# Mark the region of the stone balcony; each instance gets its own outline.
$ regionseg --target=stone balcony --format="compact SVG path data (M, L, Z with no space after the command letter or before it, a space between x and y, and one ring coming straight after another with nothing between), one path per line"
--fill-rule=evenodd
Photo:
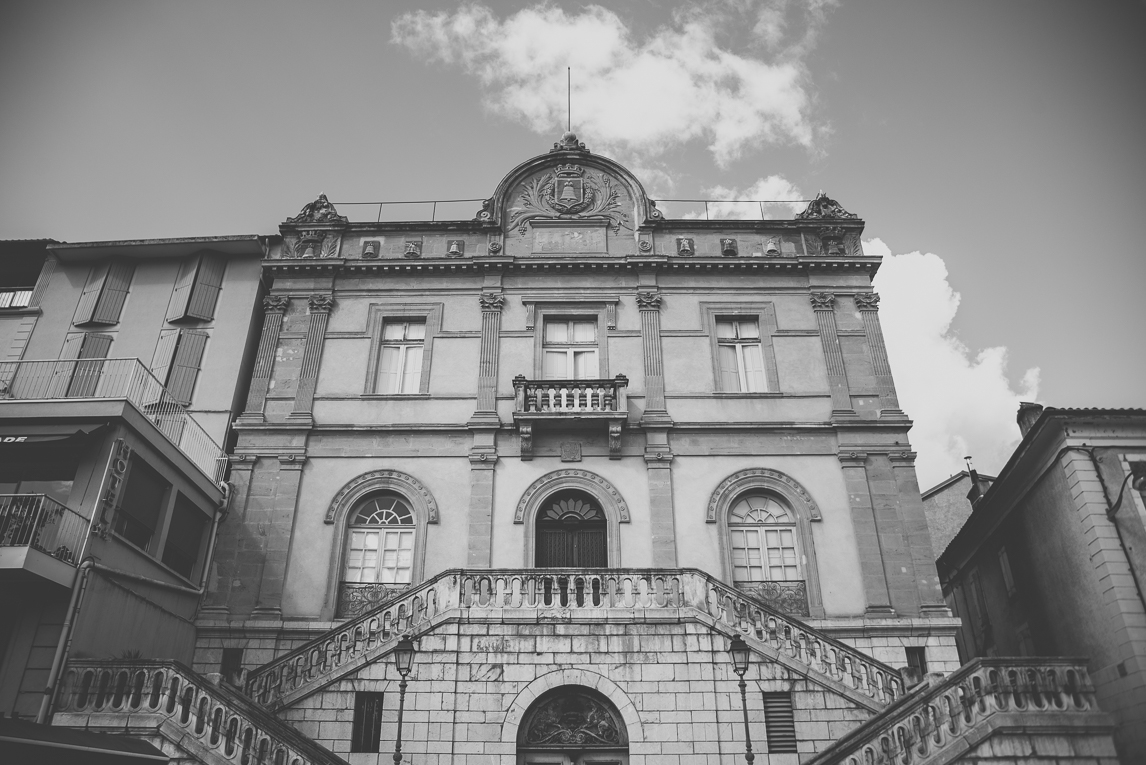
M628 378L624 375L618 375L614 378L567 380L559 379L531 380L519 375L513 379L515 394L514 420L521 437L521 460L532 460L532 439L534 426L562 426L603 423L607 426L609 438L609 455L611 459L620 459L622 426L628 417L626 393Z

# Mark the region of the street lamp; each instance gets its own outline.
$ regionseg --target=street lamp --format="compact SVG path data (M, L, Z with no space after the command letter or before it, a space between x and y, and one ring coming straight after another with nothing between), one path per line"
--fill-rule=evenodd
M401 749L404 706L404 698L408 682L407 677L411 670L416 650L413 642L407 637L403 637L398 643L393 653L395 666L401 677L399 688L400 694L395 748L393 758L395 765L400 765L402 758Z
M745 760L750 765L755 761L750 737L746 698L746 683L744 679L751 657L751 650L739 635L735 635L730 642L729 651L735 672L739 678L739 685L742 702L743 717L745 733L746 749Z

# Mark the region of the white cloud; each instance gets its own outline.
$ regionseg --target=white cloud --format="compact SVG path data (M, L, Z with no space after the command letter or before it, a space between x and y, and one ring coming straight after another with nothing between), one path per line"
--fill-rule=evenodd
M1020 401L1034 401L1038 396L1039 368L1027 369L1016 391L1006 375L1007 349L997 346L974 353L949 331L961 298L947 282L947 269L940 256L930 253L892 254L885 243L876 238L863 242L866 254L884 257L874 285L881 296L880 317L902 409L915 421L909 438L918 455L917 469L923 490L964 468L963 457L970 454L978 471L994 475L1004 465L1020 438L1015 418Z
M705 189L703 195L712 200L706 205L709 219L742 219L758 220L791 219L808 205L799 189L781 175L772 175L757 180L754 184L746 189L731 189L721 186ZM703 217L703 213L687 213L683 217Z
M566 124L566 66L573 67L573 123L582 136L590 136L593 147L639 159L654 157L681 144L703 140L718 163L724 166L748 149L765 143L794 144L812 149L821 130L810 114L813 100L801 56L808 50L831 2L816 0L758 2L728 0L678 11L672 23L643 36L636 35L614 12L592 4L576 14L543 4L522 10L502 20L483 5L468 5L452 12L417 11L400 16L392 23L392 41L428 60L456 66L479 80L485 89L487 107L544 134L553 134ZM752 32L741 53L732 51L732 40L746 19Z

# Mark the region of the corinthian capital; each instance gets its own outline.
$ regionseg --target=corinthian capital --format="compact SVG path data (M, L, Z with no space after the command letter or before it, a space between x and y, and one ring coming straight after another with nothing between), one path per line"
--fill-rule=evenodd
M658 310L662 302L662 297L659 293L653 292L638 292L636 296L637 305L640 310Z
M875 293L863 293L855 295L855 303L859 311L877 311L880 299L879 295Z
M332 295L326 294L313 294L308 299L308 304L309 308L312 313L327 313L331 312L334 304L334 299Z
M505 301L504 294L488 292L480 294L479 299L480 306L483 311L501 311Z
M262 305L264 312L271 313L285 313L289 306L290 298L285 295L268 295L263 298Z
M831 293L812 293L810 296L810 301L815 311L829 311L834 310L835 296Z

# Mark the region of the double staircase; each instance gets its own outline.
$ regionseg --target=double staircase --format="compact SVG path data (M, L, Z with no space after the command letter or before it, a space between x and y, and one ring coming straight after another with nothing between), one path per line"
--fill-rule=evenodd
M1000 724L1036 724L1039 719L1086 723L1101 729L1108 719L1097 710L1083 660L1035 659L977 660L942 680L933 676L908 692L897 670L696 569L528 570L454 570L446 571L249 673L244 693L209 680L174 662L77 660L70 662L57 704L56 724L151 733L200 762L278 765L317 765L344 761L277 718L276 713L390 653L401 637L427 634L446 621L534 623L549 621L698 621L727 636L738 634L763 658L829 688L872 713L872 718L814 758L815 764L949 763L975 745L975 730L986 736Z

